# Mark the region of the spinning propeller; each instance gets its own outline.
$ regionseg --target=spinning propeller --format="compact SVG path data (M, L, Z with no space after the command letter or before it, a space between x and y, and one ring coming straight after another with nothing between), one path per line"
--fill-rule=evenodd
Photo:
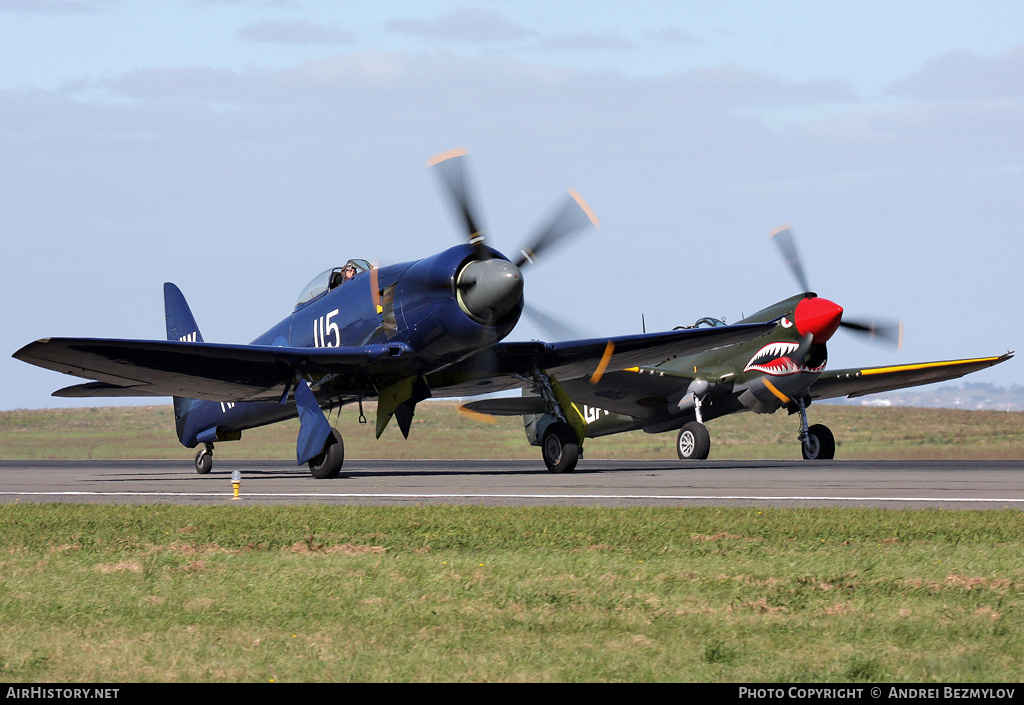
M523 285L522 268L535 264L552 250L589 226L598 227L599 223L590 207L576 191L570 190L565 200L529 240L514 263L495 257L485 245L486 238L470 187L465 164L466 150L460 149L443 153L430 160L429 164L437 173L466 232L467 241L477 251L477 259L465 265L455 278L456 295L463 310L480 323L490 325L515 308L522 299ZM610 362L615 345L609 340L604 354L591 378L592 383L599 381ZM555 324L555 319L524 303L523 310L548 330ZM492 346L485 356L487 368L497 367Z
M578 193L571 191L562 205L529 241L529 245L521 249L520 256L515 263L494 257L486 245L486 238L467 176L465 149L457 149L439 155L430 160L429 164L437 174L466 234L467 242L477 251L477 259L467 264L458 274L455 282L456 294L463 309L479 323L490 324L513 310L522 298L523 280L521 269L534 263L545 253L587 227L598 223L589 207Z
M839 326L858 333L867 335L870 339L894 346L898 349L902 346L903 326L901 321L872 319L852 320L844 320L842 308L830 300L818 298L807 298L800 302L794 314L795 322L802 335L812 334L815 343L825 343ZM785 225L772 231L769 236L778 247L783 257L804 292L811 291L808 282L790 225Z

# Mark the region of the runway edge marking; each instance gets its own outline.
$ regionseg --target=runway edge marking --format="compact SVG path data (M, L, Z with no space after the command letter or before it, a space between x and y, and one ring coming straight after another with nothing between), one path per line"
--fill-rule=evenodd
M406 493L332 493L304 492L300 493L245 493L241 498L300 498L377 499L599 499L687 501L694 500L792 501L881 502L929 502L952 503L978 502L983 503L1024 503L1024 498L947 498L925 497L885 497L791 496L717 495L561 494L502 494ZM166 492L121 492L75 491L38 492L26 491L0 491L0 496L66 496L181 497L230 498L232 493Z

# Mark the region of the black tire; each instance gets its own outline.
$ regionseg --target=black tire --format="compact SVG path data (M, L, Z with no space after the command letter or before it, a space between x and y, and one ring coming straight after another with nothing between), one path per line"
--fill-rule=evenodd
M835 442L833 433L826 425L816 424L809 427L807 440L801 444L802 453L804 460L833 460L835 453Z
M541 446L544 462L550 472L555 473L571 473L575 468L579 458L579 445L575 434L566 422L556 422L548 426L544 433Z
M342 437L338 429L332 429L331 435L329 436L321 453L308 461L308 466L313 477L317 479L331 479L337 477L342 467L344 460L344 446Z
M195 459L195 469L198 474L208 474L212 471L213 459L212 454L204 448L197 452Z
M677 440L677 455L682 460L704 460L708 458L711 444L709 431L705 425L694 421L686 424L681 428Z

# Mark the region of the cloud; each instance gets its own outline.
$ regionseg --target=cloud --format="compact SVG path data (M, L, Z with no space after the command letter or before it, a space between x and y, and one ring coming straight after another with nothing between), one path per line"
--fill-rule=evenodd
M0 11L23 13L36 13L40 14L55 13L86 13L104 10L112 4L113 0L0 0Z
M241 38L253 41L268 43L309 44L319 44L336 45L352 43L353 38L350 33L337 29L325 27L304 21L294 22L268 21L240 29L238 34Z
M588 32L576 34L558 36L545 41L542 45L544 49L555 50L594 50L617 49L630 49L636 46L634 42L614 34L597 34Z
M963 51L949 53L930 61L918 72L893 84L889 90L892 95L917 99L939 100L995 98L1024 98L1024 43L1006 52L989 57L983 57L971 52Z
M616 72L559 68L495 56L466 58L449 51L425 52L413 55L392 52L364 51L337 55L282 70L251 67L241 71L200 67L146 69L126 73L103 84L118 97L146 100L184 98L220 104L271 104L343 101L356 106L362 97L377 103L384 97L393 104L422 102L427 110L431 104L444 105L446 99L484 106L491 110L514 96L514 103L568 109L583 106L618 113L631 113L638 109L674 113L691 113L764 107L772 108L853 101L858 96L843 80L790 81L770 74L733 65L700 68L653 77L626 77Z
M431 20L398 19L388 21L385 26L388 31L403 33L424 38L449 42L506 42L518 40L536 34L533 30L508 20L498 13L489 10L477 9L462 9L453 13Z
M671 27L668 27L656 30L647 30L644 34L644 39L649 40L660 41L664 43L673 45L690 44L703 44L704 40L699 37L679 28Z

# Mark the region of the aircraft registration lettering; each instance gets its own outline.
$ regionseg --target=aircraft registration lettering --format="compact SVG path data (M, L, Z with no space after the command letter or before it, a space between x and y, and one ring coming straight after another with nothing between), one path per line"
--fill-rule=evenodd
M340 313L338 308L325 315L313 320L313 346L318 348L327 347L340 347L340 330L337 323L331 320ZM330 342L326 341L329 336L333 340Z
M599 419L602 415L606 416L610 414L610 412L596 407L592 407L587 405L583 405L583 416L585 421L589 424Z
M193 332L179 338L179 342L190 342L192 343L197 342L198 331Z
M231 409L235 406L235 402L220 402L222 413L226 413L227 411Z

